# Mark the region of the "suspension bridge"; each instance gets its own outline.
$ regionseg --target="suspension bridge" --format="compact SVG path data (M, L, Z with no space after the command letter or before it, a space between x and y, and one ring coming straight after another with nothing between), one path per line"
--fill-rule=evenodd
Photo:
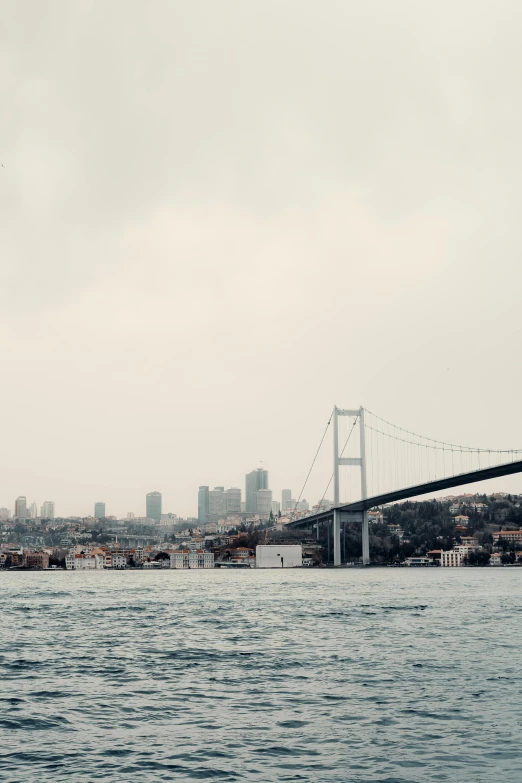
M318 539L321 525L326 526L333 539L333 566L341 566L341 528L350 523L359 523L362 528L362 563L367 566L370 562L368 511L379 506L485 480L522 472L522 449L486 449L459 445L426 437L397 426L364 408L345 410L334 406L301 492L301 498L329 428L333 423L333 472L318 507L309 515L290 521L288 528L316 529ZM348 495L359 494L358 499L341 503L341 467L355 467L359 470L360 491L348 488ZM324 500L333 480L333 505ZM346 437L342 438L343 423L349 424ZM357 429L359 437L352 437ZM340 450L340 444L344 439L344 444Z

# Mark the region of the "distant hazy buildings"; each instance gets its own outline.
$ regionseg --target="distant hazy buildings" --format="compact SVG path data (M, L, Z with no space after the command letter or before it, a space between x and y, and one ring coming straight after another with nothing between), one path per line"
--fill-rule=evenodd
M209 486L200 486L198 493L198 522L203 524L209 521L214 522L220 519L225 519L230 516L234 516L241 513L242 502L241 501L241 489L233 487L226 490L223 486L216 486L213 490L209 490Z
M225 491L226 499L226 506L227 516L232 516L241 513L241 489L233 487L235 488L230 488Z
M32 519L36 519L38 516L38 511L36 502L33 502L30 507L29 509L29 513Z
M0 508L0 520L4 521L10 518L11 514L10 509L3 507L4 508Z
M46 519L54 519L55 515L55 505L54 501L45 501L42 505L40 514L41 518Z
M209 507L208 518L211 520L222 518L226 516L226 498L223 486L217 486L209 492Z
M25 496L19 496L15 502L15 518L27 518L27 502Z
M106 516L106 510L105 503L103 502L97 502L95 503L94 512L94 517L100 519L104 519Z
M256 514L262 518L265 519L269 517L271 512L272 504L272 491L269 489L259 489L256 494Z
M280 512L281 506L279 502L277 501L272 500L271 508L273 516L277 516Z
M204 485L199 487L198 494L198 522L202 524L206 523L209 513L209 486Z
M162 510L162 496L160 492L154 491L156 492L151 492L146 495L146 517L154 520L158 524L160 523Z
M258 513L257 508L257 494L259 490L268 490L268 471L259 468L246 475L245 479L246 499L246 513L254 514Z
M283 489L281 495L281 507L282 511L284 511L291 506L292 500L292 493L291 489Z

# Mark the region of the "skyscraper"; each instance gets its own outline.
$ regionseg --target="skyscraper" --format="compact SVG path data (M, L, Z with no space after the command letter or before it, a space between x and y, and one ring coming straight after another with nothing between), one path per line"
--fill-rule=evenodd
M94 517L100 519L102 519L106 517L106 512L105 503L103 502L96 502L94 508Z
M268 489L259 489L256 494L256 512L261 518L266 519L270 516L272 501L272 491Z
M30 507L29 512L32 519L36 519L38 516L38 511L36 502L33 501L33 502Z
M207 519L209 512L209 486L204 485L199 487L198 494L198 523L203 524L207 521Z
M226 495L222 486L218 486L209 492L209 519L215 521L221 518L225 518L227 513L226 506Z
M241 490L238 488L230 488L225 491L226 499L226 512L227 516L232 515L241 514Z
M291 489L283 489L281 495L282 499L281 503L281 507L283 511L290 507L292 495L292 493Z
M162 509L162 496L160 492L155 491L147 494L146 497L146 517L154 520L156 524L160 524Z
M44 519L54 519L55 513L55 505L54 501L45 501L41 507L41 512L40 516Z
M15 518L27 518L27 502L25 496L19 496L15 502Z
M268 489L268 471L259 468L246 475L245 479L246 491L246 513L257 513L257 491L263 489Z

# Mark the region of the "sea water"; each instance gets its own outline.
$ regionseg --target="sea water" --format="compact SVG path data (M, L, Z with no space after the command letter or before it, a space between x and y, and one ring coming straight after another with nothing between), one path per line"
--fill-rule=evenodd
M0 779L7 782L112 781L358 781L388 783L428 781L519 783L522 778L522 568L452 569L342 569L74 572L0 572Z

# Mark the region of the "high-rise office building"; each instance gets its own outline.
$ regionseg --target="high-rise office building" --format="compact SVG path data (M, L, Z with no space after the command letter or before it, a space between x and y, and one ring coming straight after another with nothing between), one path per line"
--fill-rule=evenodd
M226 511L227 515L235 515L241 513L241 489L237 488L230 488L225 491L226 499Z
M198 522L203 525L207 520L209 512L209 486L204 485L199 487L198 494Z
M162 509L162 496L160 492L155 491L147 494L146 497L146 517L152 519L156 524L160 524Z
M268 489L268 471L259 468L246 475L245 479L246 491L246 513L257 513L257 492L262 489Z
M25 496L19 496L15 502L15 518L27 518L27 502Z
M40 515L42 519L54 519L55 515L55 505L54 501L45 501L41 507L41 513Z
M273 516L277 516L280 512L281 506L279 502L277 501L272 500L271 508Z
M272 501L272 491L269 489L259 489L256 494L256 512L260 517L265 519L270 516Z
M94 508L94 517L98 519L102 519L106 517L106 512L105 503L103 502L96 502Z
M32 519L36 519L38 516L38 511L36 502L33 501L29 509L29 513Z
M284 511L291 506L292 493L291 489L283 489L281 495L282 498L281 503L281 507L282 511Z
M226 502L227 499L224 491L224 487L218 486L209 492L209 507L208 518L213 521L226 517L227 513Z
M10 517L10 510L4 507L0 508L0 520L4 521L9 519Z

